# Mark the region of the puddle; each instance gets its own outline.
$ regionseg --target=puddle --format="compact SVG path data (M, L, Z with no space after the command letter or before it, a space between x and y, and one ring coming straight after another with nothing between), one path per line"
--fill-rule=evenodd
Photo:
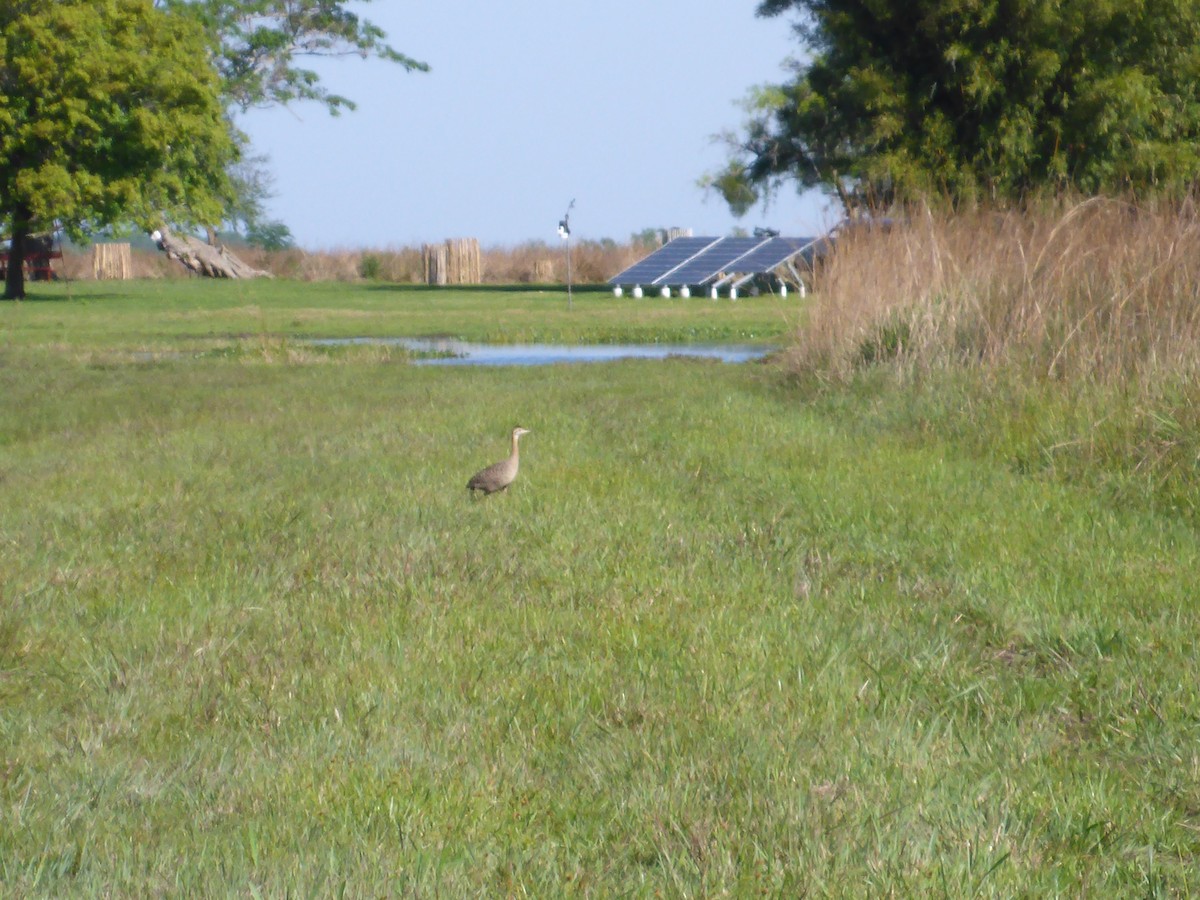
M414 364L447 366L466 365L528 366L567 363L585 363L606 362L623 359L661 359L680 357L715 359L730 363L741 363L765 357L774 349L760 345L716 344L619 344L595 345L517 344L508 345L476 343L445 339L403 338L332 338L313 340L312 344L321 346L380 345L402 346L415 353L437 355L413 359Z

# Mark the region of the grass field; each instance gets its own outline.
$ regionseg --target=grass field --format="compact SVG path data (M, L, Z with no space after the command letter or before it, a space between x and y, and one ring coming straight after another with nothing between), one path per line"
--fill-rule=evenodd
M529 369L422 368L378 349L317 353L295 346L295 336L395 333L576 340L756 336L800 312L769 298L742 304L578 297L574 312L541 294L381 290L282 283L254 286L193 284L76 288L0 311L0 895L508 896L1187 896L1200 891L1200 710L1195 589L1200 543L1186 517L985 453L970 440L897 422L910 398L877 388L803 389L770 364L736 366L680 360ZM507 429L518 422L534 430L522 443L522 476L508 493L473 502L463 488L469 474L505 453Z
M384 284L306 283L276 280L215 282L199 281L81 282L31 286L35 299L2 309L0 338L8 345L47 345L90 352L110 349L141 354L192 352L267 345L296 351L295 340L316 337L445 336L475 341L588 343L721 341L776 342L796 327L800 314L796 301L769 296L731 302L617 299L603 289L577 290L569 308L565 289L527 289L427 288Z

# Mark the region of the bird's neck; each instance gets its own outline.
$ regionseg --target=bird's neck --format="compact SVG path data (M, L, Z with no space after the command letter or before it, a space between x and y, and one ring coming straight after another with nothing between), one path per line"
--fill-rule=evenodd
M510 456L514 458L518 457L518 449L519 435L513 435L511 439L511 452Z

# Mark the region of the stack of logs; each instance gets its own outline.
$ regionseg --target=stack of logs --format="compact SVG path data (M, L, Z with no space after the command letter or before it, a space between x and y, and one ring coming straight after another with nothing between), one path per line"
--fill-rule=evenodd
M476 238L448 240L441 244L422 245L423 274L425 283L431 285L457 285L480 284L482 280L482 265L479 243Z

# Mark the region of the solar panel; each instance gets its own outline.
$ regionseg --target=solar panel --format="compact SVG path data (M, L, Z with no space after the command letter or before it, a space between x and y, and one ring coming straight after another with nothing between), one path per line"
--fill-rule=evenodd
M737 261L769 242L769 238L757 237L729 237L720 240L681 266L672 270L652 283L676 286L691 285L702 285L727 270L745 271Z
M817 242L817 238L803 237L799 238L785 237L776 237L770 239L729 267L733 271L743 274L753 274L768 273L788 260L798 252L809 248Z
M608 283L616 285L652 285L721 239L712 237L680 237L672 240L650 255L612 278Z

